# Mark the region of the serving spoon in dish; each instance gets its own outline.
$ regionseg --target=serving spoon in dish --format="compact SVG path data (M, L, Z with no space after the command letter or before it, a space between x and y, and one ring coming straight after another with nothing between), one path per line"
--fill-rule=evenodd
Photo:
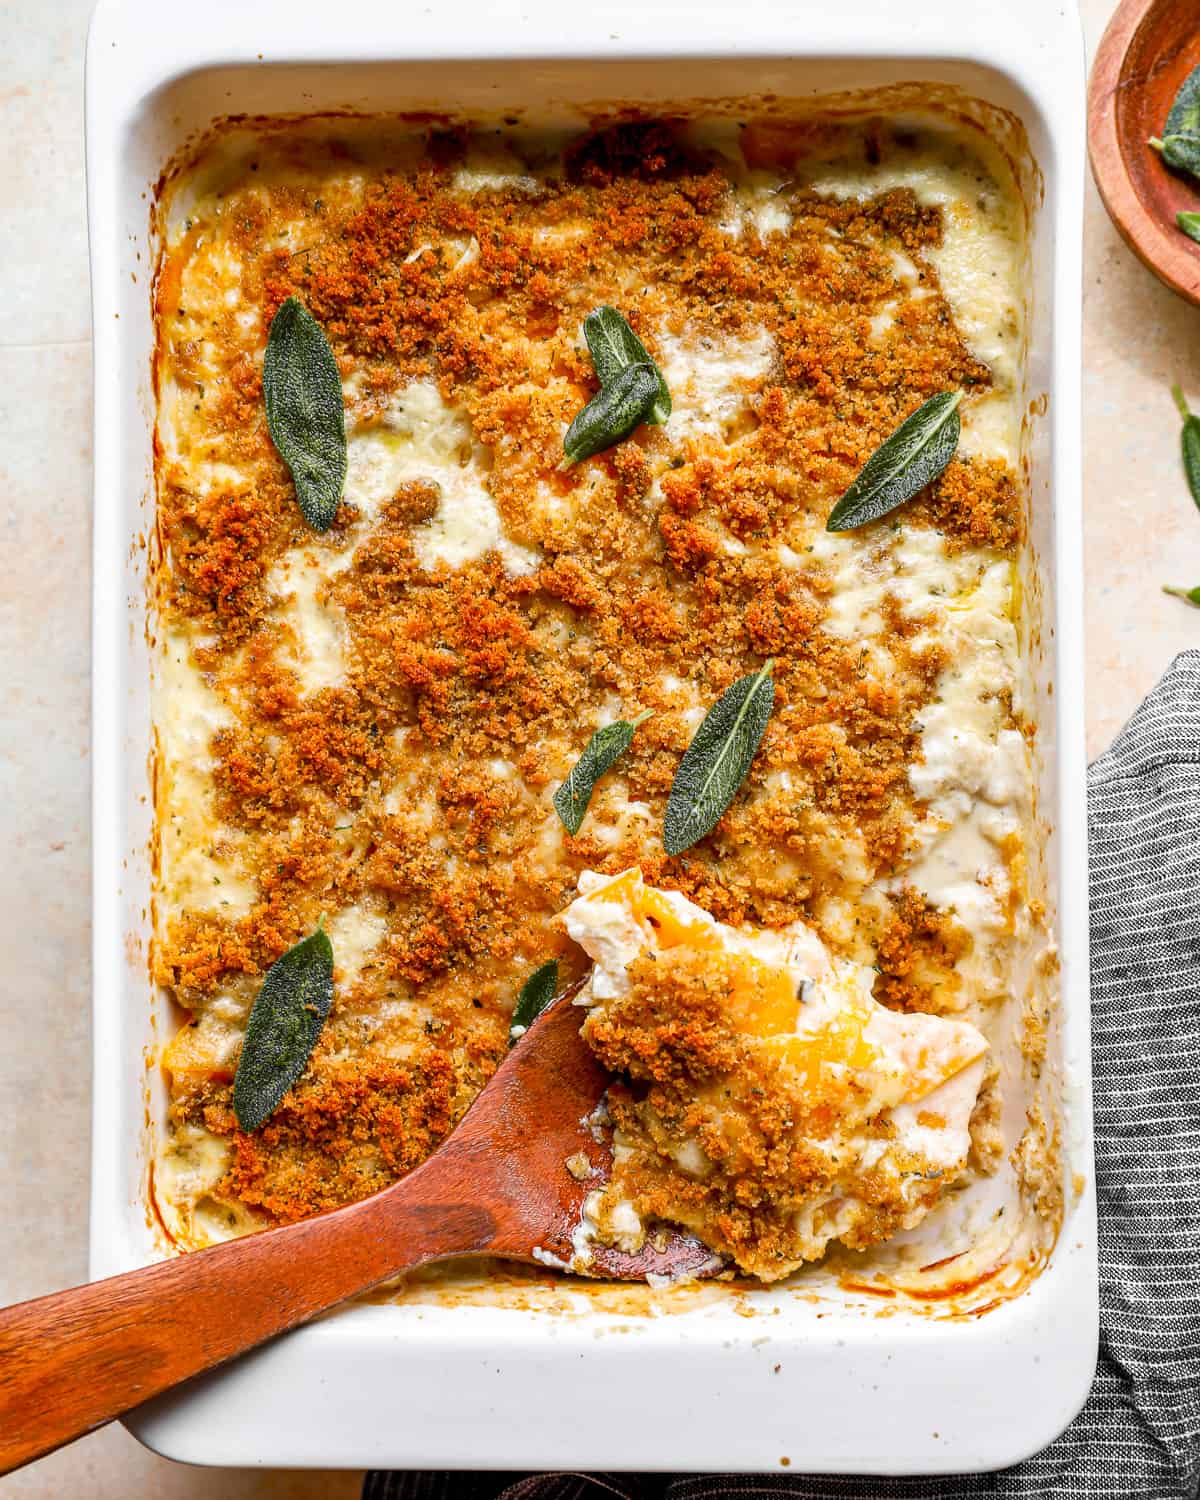
M581 1015L568 992L534 1022L440 1148L399 1183L346 1207L0 1310L0 1473L7 1473L122 1415L130 1409L405 1271L436 1261L475 1254L566 1268L572 1260L588 1194L608 1180L612 1152L588 1123L611 1081L580 1036ZM705 1245L680 1233L666 1232L633 1254L591 1243L588 1275L627 1281L709 1275L722 1264Z

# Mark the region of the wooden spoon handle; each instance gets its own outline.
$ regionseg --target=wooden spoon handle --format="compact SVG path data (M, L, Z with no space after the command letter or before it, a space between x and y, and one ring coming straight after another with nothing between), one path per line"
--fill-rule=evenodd
M496 1229L489 1213L440 1192L433 1160L403 1183L369 1199L321 1217L264 1232L0 1311L0 1474L8 1472L88 1432L188 1378L208 1370L395 1274L431 1260L486 1249Z

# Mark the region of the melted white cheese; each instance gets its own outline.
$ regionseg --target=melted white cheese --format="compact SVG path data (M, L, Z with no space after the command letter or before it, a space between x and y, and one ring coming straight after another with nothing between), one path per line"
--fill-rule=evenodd
M943 243L926 251L967 347L992 371L993 389L963 404L961 454L997 457L1016 468L1020 451L1020 390L1025 347L1020 206L1011 196L1000 191L972 156L946 151L870 164L864 160L811 166L802 176L817 193L840 198L866 198L896 188L909 188L920 202L940 208L943 215ZM915 282L901 261L896 262L898 277L907 286Z
M212 1244L227 1240L263 1227L255 1214L245 1206L216 1194L229 1165L229 1142L198 1125L180 1125L169 1135L155 1163L156 1199L169 1232L178 1240L187 1244Z
M827 568L835 583L823 629L843 640L860 640L874 653L887 652L884 599L892 599L902 616L923 626L918 638L944 647L948 662L921 717L921 758L909 767L909 780L915 794L929 805L929 815L918 830L918 854L904 877L936 905L952 912L976 941L972 955L959 967L991 991L999 958L994 940L1004 929L1010 878L1002 846L1007 837L1024 826L1031 812L1033 767L1023 734L1007 726L1009 703L1019 709L1022 701L1019 641L1012 617L1014 573L1011 563L971 551L951 552L937 531L905 528L901 519L895 531L881 531L872 543L855 535L818 533L808 554Z
M347 633L343 612L328 600L329 560L315 549L301 547L282 554L267 578L266 587L281 600L276 615L289 627L295 648L275 653L281 664L295 670L309 693L344 683Z
M733 239L741 239L748 227L762 239L774 234L786 233L792 221L792 215L783 196L787 183L773 172L750 172L732 191L729 208L719 227Z
M416 381L403 388L391 401L379 422L354 433L350 441L346 499L358 505L372 521L403 484L425 480L439 489L438 507L430 521L412 531L414 550L423 567L431 571L441 563L453 569L496 551L512 576L530 573L540 564L538 554L510 540L485 482L487 449L476 440L466 411L447 404L432 381Z
M835 584L822 628L841 639L852 640L884 635L886 628L882 610L885 599L892 598L907 619L920 620L935 615L941 606L950 604L975 585L982 568L977 555L967 552L952 554L937 531L902 527L896 532L883 532L873 542L853 533L816 532L808 556L827 567Z
M484 192L513 191L534 195L542 191L538 179L523 171L514 156L498 154L494 157L474 156L470 162L455 171L452 181L453 190L468 196Z
M709 435L723 440L738 416L747 409L750 396L761 384L774 358L774 342L762 328L742 337L719 337L701 329L689 328L679 334L659 332L660 367L671 392L673 406L669 427L672 437Z
M1010 985L1008 948L999 940L1015 919L1019 930L1028 924L1022 907L1010 914L1010 875L1006 847L1014 835L1022 835L1032 818L1033 764L1024 735L1007 725L1007 698L1019 701L1018 639L1010 614L1013 582L1013 569L1007 561L986 567L977 587L948 606L942 637L951 653L950 663L938 679L935 699L922 712L922 760L909 767L913 791L930 805L927 821L918 831L919 850L906 878L937 905L953 912L975 942L958 969L979 996L1002 995Z
M217 819L213 804L211 741L213 734L234 724L234 716L191 662L186 637L174 631L167 632L155 687L156 723L161 764L160 887L169 894L170 908L212 912L236 919L250 912L257 898L257 885L243 863L244 834Z
M360 904L353 904L336 912L327 924L327 930L335 956L335 985L348 987L358 979L367 961L387 933L387 922L383 916L366 908Z
M159 1186L169 1201L199 1197L213 1190L227 1171L229 1163L229 1142L196 1125L180 1125L175 1128L160 1159L159 1168Z

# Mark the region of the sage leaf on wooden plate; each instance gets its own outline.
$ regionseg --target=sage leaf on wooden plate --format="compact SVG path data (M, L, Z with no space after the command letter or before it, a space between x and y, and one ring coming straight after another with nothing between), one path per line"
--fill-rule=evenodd
M664 820L663 843L667 853L674 856L686 851L713 828L726 811L746 775L761 742L774 705L775 688L771 674L774 661L768 660L759 672L745 676L729 687L706 715L678 767L669 796Z
M579 832L597 782L630 746L637 728L651 716L653 710L646 710L631 721L620 720L596 730L567 777L554 794L553 804L562 822L572 836Z
M1200 178L1200 67L1196 67L1186 78L1178 91L1167 118L1162 137L1152 137L1148 143L1161 153L1165 162L1174 169Z
M323 1028L331 1006L333 994L333 948L321 926L282 955L268 971L251 1010L233 1088L234 1111L240 1128L247 1131L257 1129L274 1111L304 1069Z
M961 424L957 409L962 398L962 391L938 393L922 404L872 454L856 478L835 505L827 521L828 532L848 531L875 521L916 495L944 471L956 451L961 433Z
M1200 608L1200 586L1189 589L1167 585L1163 585L1162 590L1165 594L1182 599L1195 607Z
M656 369L649 362L639 362L622 370L577 414L564 436L564 468L617 444L645 420L658 395L659 385Z
M1177 225L1186 235L1196 241L1200 243L1200 212L1193 212L1183 211L1177 214Z
M558 987L558 964L556 960L551 960L538 968L523 985L512 1014L509 1033L510 1045L519 1040L554 998Z
M637 363L650 364L657 378L659 392L644 418L653 425L664 425L671 414L672 401L665 379L640 339L623 315L614 307L602 305L587 316L583 325L583 331L596 374L604 388L625 369Z
M263 365L263 393L270 436L292 475L300 508L309 524L317 531L328 530L340 505L347 472L347 446L341 381L334 354L320 325L297 298L289 297L280 307L271 323Z
M1200 508L1200 418L1191 412L1180 386L1177 382L1172 388L1172 395L1183 419L1181 434L1181 451L1183 466L1191 495L1196 505Z

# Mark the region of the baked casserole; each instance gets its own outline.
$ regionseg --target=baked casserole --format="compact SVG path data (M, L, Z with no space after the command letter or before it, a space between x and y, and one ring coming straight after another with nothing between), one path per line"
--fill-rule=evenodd
M218 131L172 183L157 287L157 867L154 972L179 1009L162 1058L172 1101L154 1187L170 1235L187 1248L342 1205L388 1185L442 1142L506 1053L517 995L552 960L561 987L584 980L585 1035L614 1075L606 1127L616 1133L615 1179L593 1204L592 1232L635 1243L659 1221L684 1224L746 1273L771 1281L841 1245L866 1253L948 1213L982 1182L971 1242L1036 1257L1052 1242L1060 1213L1055 1121L1040 1103L1013 1103L1044 1051L1053 955L1036 877L1030 618L1023 581L1028 495L1022 460L1025 208L1005 156L964 121L847 116L615 122L577 133L327 120ZM329 340L344 400L348 471L331 525L313 530L267 423L262 365L274 319L299 302ZM271 965L319 926L333 947L333 1003L302 1073L257 1129L241 1125L233 1094L248 1016ZM681 853L668 854L662 827L679 766L714 703L768 665L775 693L762 741L721 818ZM596 309L617 309L669 391L670 415L568 465L563 436L599 388L583 325ZM827 529L834 505L897 426L943 392L957 392L961 434L951 461L908 502L851 531ZM572 834L554 800L595 731L637 723Z

